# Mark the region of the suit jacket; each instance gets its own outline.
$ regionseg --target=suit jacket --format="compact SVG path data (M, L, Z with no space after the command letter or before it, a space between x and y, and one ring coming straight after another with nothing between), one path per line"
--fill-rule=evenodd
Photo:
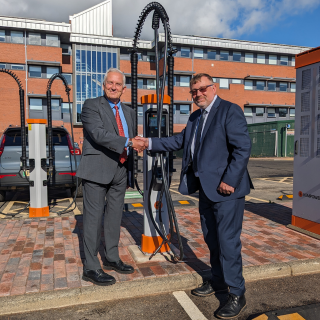
M249 159L251 148L251 141L248 133L246 120L242 109L237 105L217 97L211 109L204 127L198 153L198 172L201 185L207 197L214 202L220 202L234 199L242 197L248 194L252 185L247 169L247 164ZM199 109L192 113L189 118L186 128L180 133L171 137L165 138L152 138L152 152L175 151L184 148L182 163L182 167L179 190L183 194L190 194L196 192L199 188L199 181L195 176L192 168L191 147L192 142L201 110ZM235 188L235 192L230 195L220 194L217 189L222 181Z
M103 184L109 184L112 180L115 174L119 159L119 155L123 152L127 138L119 136L119 132L115 117L111 107L105 97L100 97L86 100L82 108L81 119L83 124L84 144L83 142L82 157L76 175L80 178ZM134 111L129 107L121 103L122 108L128 127L129 138L134 137L136 119ZM134 187L133 174L133 150L129 147L128 166L128 186Z

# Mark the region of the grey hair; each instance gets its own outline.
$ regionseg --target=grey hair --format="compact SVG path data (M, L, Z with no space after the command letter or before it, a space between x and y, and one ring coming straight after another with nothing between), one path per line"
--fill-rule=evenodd
M116 68L112 68L108 69L104 77L103 84L104 86L106 81L107 75L111 72L115 72L120 73L123 77L123 88L126 84L126 78L123 72L120 70Z

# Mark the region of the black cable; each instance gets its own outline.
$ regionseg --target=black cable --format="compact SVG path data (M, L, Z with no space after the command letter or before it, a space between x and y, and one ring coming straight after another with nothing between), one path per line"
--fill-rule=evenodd
M48 82L47 89L47 99L48 121L48 134L49 156L49 177L48 182L52 176L54 168L53 164L54 154L52 136L52 119L51 96L51 87L53 82L56 78L60 78L63 82L68 99L69 111L71 130L71 146L73 149L73 154L75 165L74 171L76 171L78 166L75 152L74 139L73 124L71 108L70 95L70 91L71 91L65 78L62 74L58 73L53 75L52 75ZM72 202L70 203L68 207L63 210L56 212L59 215L71 212L77 207L76 201L78 188L78 177L76 177L76 186L75 195ZM75 205L73 209L68 210L73 204ZM72 170L72 160L71 163L71 172ZM49 128L49 122L51 128Z

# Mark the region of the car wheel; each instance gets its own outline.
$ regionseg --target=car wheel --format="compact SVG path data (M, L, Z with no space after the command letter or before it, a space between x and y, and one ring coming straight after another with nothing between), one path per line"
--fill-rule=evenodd
M6 196L6 192L4 191L0 191L0 202L4 202L6 197L4 196Z
M77 198L79 198L83 197L83 193L82 184L81 182L78 186L77 193ZM76 194L76 187L72 187L74 188L71 188L71 197L74 198Z

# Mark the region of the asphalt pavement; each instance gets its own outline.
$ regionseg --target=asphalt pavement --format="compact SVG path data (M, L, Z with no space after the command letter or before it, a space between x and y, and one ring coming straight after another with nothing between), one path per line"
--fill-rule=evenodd
M214 295L204 298L191 295L191 290L179 292L180 297L186 293L185 301L189 304L178 303L177 292L131 299L119 300L108 302L81 305L74 307L33 312L0 317L0 320L56 320L60 319L79 320L130 320L135 319L140 320L166 320L170 319L189 320L207 320L216 319L214 313L226 300L226 295ZM320 274L311 275L299 276L251 282L247 282L247 290L246 294L247 304L247 308L236 320L319 320L320 316ZM280 318L285 315L288 317Z

